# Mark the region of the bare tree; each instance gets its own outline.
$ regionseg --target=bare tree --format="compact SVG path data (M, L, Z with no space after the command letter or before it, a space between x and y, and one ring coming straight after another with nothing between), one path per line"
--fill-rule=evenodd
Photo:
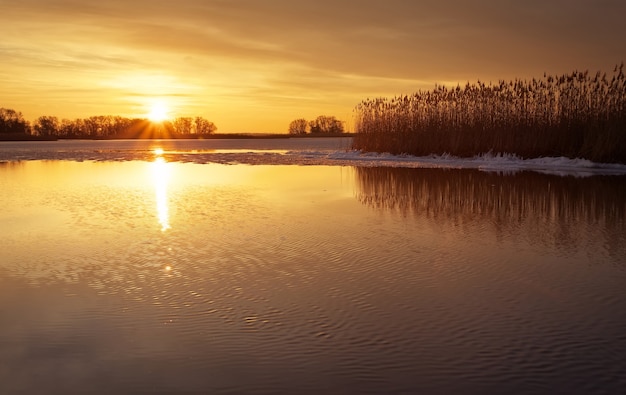
M77 137L81 135L83 126L82 127L83 123L82 119L75 119L74 121L67 119L63 119L60 123L58 130L58 137Z
M335 118L334 116L318 116L314 121L309 122L311 133L314 134L320 134L318 133L330 134L343 133L344 131L343 123Z
M201 117L196 117L195 120L195 130L196 134L209 134L214 133L217 129L216 125L214 123L207 120Z
M307 132L308 127L308 123L306 119L301 118L295 120L290 123L289 128L289 134L296 134L294 135L302 134L306 134Z
M22 113L11 109L0 108L0 133L15 133L30 134L30 124L23 117Z
M173 123L174 131L179 134L192 134L193 130L194 122L193 118L189 117L179 117L175 119Z
M40 116L36 121L33 127L34 134L40 136L57 136L59 133L59 128L60 126L58 118L54 116Z

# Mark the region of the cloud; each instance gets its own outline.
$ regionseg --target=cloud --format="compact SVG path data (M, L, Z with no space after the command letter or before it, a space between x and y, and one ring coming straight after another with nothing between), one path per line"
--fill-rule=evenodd
M23 0L3 7L5 23L0 26L3 41L0 45L0 94L6 98L17 97L12 92L18 86L37 94L42 86L75 87L77 93L88 87L103 94L101 102L116 110L106 82L130 75L169 76L178 84L154 84L151 88L164 90L163 95L183 94L179 88L187 87L189 109L206 107L192 99L232 103L237 98L248 101L244 105L270 111L279 97L293 99L291 106L301 107L296 98L310 105L320 97L325 97L343 111L351 97L353 106L366 96L398 93L417 88L430 88L437 82L531 78L544 73L561 73L577 69L606 69L621 61L626 53L626 28L620 19L626 12L626 3L612 0L542 1L532 0L525 2L485 0L472 2L391 0L384 2L369 0L320 0L313 2L238 0L123 1ZM127 88L141 94L150 93L138 78L136 84L129 82ZM224 113L231 111L224 106L218 110ZM280 106L289 105L288 100L281 100ZM24 101L15 99L16 104L25 105ZM67 109L72 105L68 95Z

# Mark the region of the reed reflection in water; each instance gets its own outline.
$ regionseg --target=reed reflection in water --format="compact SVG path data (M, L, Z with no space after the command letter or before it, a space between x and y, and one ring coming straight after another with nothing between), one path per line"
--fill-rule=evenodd
M531 243L575 249L596 246L606 246L608 252L615 258L623 258L626 254L626 177L612 176L599 176L586 178L566 177L523 172L511 175L504 175L473 170L409 169L404 168L355 168L358 187L357 199L370 207L397 212L403 215L429 219L442 228L450 226L460 227L478 224L492 227L497 238L504 239L514 236L527 238Z

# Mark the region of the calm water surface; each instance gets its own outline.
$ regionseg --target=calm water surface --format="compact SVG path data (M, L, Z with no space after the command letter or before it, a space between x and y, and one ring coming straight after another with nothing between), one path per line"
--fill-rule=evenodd
M626 178L614 176L576 178L524 173L504 175L468 170L365 168L330 166L239 165L172 163L158 157L148 161L9 161L0 165L0 394L355 393L625 393L626 384Z

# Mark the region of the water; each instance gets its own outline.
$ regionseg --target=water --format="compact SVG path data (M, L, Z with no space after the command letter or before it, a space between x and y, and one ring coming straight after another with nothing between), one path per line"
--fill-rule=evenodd
M258 148L230 141L215 149L203 142L171 142L67 142L63 149L32 143L0 144L0 155L23 157L0 162L0 394L217 393L624 393L626 389L626 178L622 176L565 177L527 172L501 174L470 169L395 168L368 166L268 164L268 158L289 150L328 152L344 149L336 139L289 147L293 142L264 140ZM185 162L185 155L201 155L209 149L224 150L232 164L243 158L255 165ZM165 154L154 154L157 145L165 148Z

